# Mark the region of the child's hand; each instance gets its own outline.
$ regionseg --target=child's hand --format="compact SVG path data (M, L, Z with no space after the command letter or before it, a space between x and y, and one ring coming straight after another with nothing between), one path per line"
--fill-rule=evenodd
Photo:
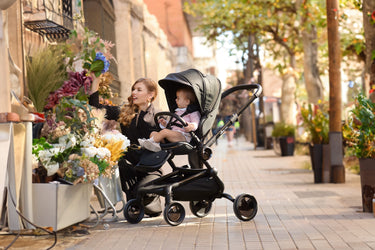
M190 123L187 123L189 124L185 127L184 128L185 132L189 132L193 131L195 127L194 124Z
M160 124L165 127L166 127L167 123L167 121L163 118L161 118L158 120L159 124Z

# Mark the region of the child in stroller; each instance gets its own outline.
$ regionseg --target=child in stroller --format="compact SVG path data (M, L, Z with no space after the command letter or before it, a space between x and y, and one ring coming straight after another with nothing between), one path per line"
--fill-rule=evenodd
M205 75L193 68L182 72L169 74L163 79L159 81L159 85L164 89L170 111L175 110L177 106L175 102L176 96L176 90L183 86L188 86L192 88L196 96L201 118L196 131L189 131L192 138L191 142L183 141L160 144L162 150L158 152L146 151L135 168L146 173L158 170L167 162L172 167L172 172L137 187L136 198L128 201L124 209L124 215L129 223L138 223L143 219L144 213L143 199L149 194L165 196L164 220L169 224L175 226L180 224L184 220L185 214L184 206L175 201L189 201L190 209L193 214L198 217L204 217L209 213L213 201L217 198L225 198L233 202L233 207L235 214L240 220L248 221L255 217L257 210L257 202L254 196L247 194L242 194L234 198L229 194L224 193L224 185L217 174L217 170L210 166L208 162L212 155L212 151L210 148L229 126L233 125L237 120L239 115L259 96L262 90L261 86L257 84L238 85L221 94L221 83L216 77ZM216 134L208 138L217 114L221 98L240 90L247 90L252 92L248 101L239 111L232 116ZM183 119L174 113L168 112L160 112L155 115L155 121L164 116L171 116L184 126L188 125ZM189 164L178 167L173 161L175 155L187 155Z
M155 131L150 134L150 139L138 139L140 146L151 151L156 152L161 151L160 142L165 142L165 139L170 142L186 141L190 142L191 138L190 131L195 131L198 127L199 121L201 116L195 104L196 98L192 88L186 86L179 88L176 92L176 103L178 108L175 109L175 114L178 115L186 121L187 126L183 128L182 124L175 120L169 122L169 127L167 127L167 121L163 118L159 118L159 126L163 129L158 132Z

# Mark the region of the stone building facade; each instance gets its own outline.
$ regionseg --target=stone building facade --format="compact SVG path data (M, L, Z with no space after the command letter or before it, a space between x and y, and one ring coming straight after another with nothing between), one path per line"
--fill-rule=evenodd
M3 14L4 25L7 36L10 59L11 79L13 74L11 89L15 91L19 97L27 96L25 84L26 75L25 68L25 58L32 55L38 49L52 43L66 39L70 29L73 29L74 18L81 15L86 27L98 33L101 38L112 42L116 45L112 50L117 62L111 64L110 71L116 78L112 86L114 92L119 93L119 97L115 102L119 103L127 99L130 94L130 87L139 77L148 77L157 81L175 70L173 66L173 49L155 17L149 13L142 0L60 0L48 2L51 6L47 6L47 1L39 0L18 0ZM36 27L34 21L41 17L50 21L48 25L41 28L41 22ZM166 107L164 95L160 95L156 102L157 106ZM64 10L72 14L73 20L69 24L66 20ZM47 26L57 22L57 27L52 31Z

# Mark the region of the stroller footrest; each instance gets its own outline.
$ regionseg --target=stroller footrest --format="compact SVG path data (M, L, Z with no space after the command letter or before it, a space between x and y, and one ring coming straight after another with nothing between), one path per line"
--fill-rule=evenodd
M163 150L158 152L154 152L148 151L147 150L142 153L141 159L136 166L135 165L136 170L143 172L151 172L159 170L162 166L167 160L171 154L167 151Z

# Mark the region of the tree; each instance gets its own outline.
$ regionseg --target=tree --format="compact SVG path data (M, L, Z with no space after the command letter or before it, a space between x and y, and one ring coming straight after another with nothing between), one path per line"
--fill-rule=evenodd
M271 53L274 58L279 62L276 66L283 75L282 98L282 117L285 123L293 124L295 120L294 110L296 83L298 69L296 61L300 61L303 50L303 44L301 41L301 22L305 24L309 23L310 17L308 13L312 13L313 8L304 8L304 7L315 6L313 0L284 1L276 0L242 0L238 1L228 0L197 0L192 4L185 4L187 13L195 14L201 17L198 27L206 36L209 41L217 40L219 36L229 32L233 34L233 42L237 45L242 45L241 49L246 49L248 54L250 44L248 38L255 35L264 48ZM319 85L316 87L309 87L310 91L307 93L314 97L308 98L315 102L322 97L321 85L317 68L317 51L317 47L312 46L316 41L306 37L306 46L312 47L311 53L307 54L316 59L306 59L310 62L305 65L312 68L304 71L308 72L308 79L307 84L312 85ZM306 36L314 31L314 24L309 30L306 26L305 32Z
M365 66L366 73L366 77L368 80L370 88L375 87L375 0L363 0L362 4L363 16L363 20L365 36L366 48L366 68Z

